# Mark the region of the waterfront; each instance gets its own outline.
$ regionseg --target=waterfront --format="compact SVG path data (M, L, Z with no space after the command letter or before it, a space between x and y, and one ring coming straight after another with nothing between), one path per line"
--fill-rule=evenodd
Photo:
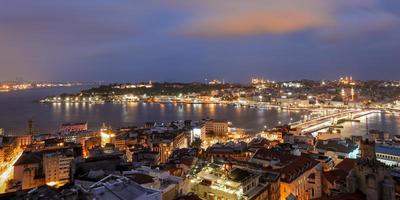
M400 118L398 114L373 113L373 114L359 118L360 122L346 122L342 124L343 126L342 133L342 137L349 137L352 135L358 136L362 136L367 132L367 128L369 130L378 130L386 132L391 134L392 135L399 135L400 133ZM368 119L368 124L367 122Z
M174 120L200 120L207 117L216 119L227 120L233 123L235 127L243 128L249 131L254 132L261 130L265 125L272 127L280 123L289 123L291 118L294 121L298 120L308 112L290 111L283 111L276 109L262 109L238 107L224 105L186 104L168 104L146 103L128 103L116 104L110 103L100 104L78 103L48 104L38 103L37 100L48 95L57 95L63 93L71 93L78 92L83 88L79 87L73 87L69 88L60 88L40 89L12 92L0 94L0 127L4 128L7 133L18 134L25 132L27 122L31 117L34 121L35 129L40 132L49 132L56 131L62 123L84 121L88 121L90 128L97 129L104 122L108 123L116 128L121 126L140 125L147 121L168 122Z
M74 93L91 86L84 86L80 87L58 88L52 88L28 90L5 93L0 93L0 127L4 128L7 133L16 134L22 134L26 129L27 122L31 117L34 121L36 130L43 133L47 133L56 131L62 123L88 121L91 129L98 129L104 121L115 128L124 126L141 125L146 121L168 122L174 120L183 120L188 119L195 120L199 120L206 117L231 121L235 127L243 128L250 132L256 132L261 130L265 125L270 128L277 125L281 122L282 124L294 121L300 120L302 115L307 114L305 111L286 111L273 108L269 109L261 109L208 104L176 104L136 103L136 102L116 104L112 103L99 104L81 103L62 103L48 104L38 103L37 100L48 95L58 95L62 93ZM377 129L386 131L392 134L400 134L399 130L400 118L390 114L373 114L368 117L368 121L369 129ZM346 122L341 136L360 135L366 132L365 117L362 117L361 123L355 122Z

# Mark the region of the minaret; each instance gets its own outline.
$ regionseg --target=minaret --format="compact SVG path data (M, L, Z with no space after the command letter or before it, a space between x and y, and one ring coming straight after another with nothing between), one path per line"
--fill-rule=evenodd
M28 121L28 135L33 135L34 133L33 125L33 121L34 120L30 119Z
M360 143L361 158L363 159L376 160L375 146L375 142L373 141L368 140L370 139L364 139L366 140L361 140Z

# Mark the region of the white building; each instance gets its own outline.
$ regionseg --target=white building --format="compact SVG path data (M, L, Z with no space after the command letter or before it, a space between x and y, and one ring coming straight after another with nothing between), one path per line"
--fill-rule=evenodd
M45 181L47 185L54 186L61 186L69 182L70 180L70 173L71 163L74 158L72 155L68 155L59 152L46 154L43 157L43 164L45 176Z
M399 166L400 162L400 146L396 145L382 144L376 144L375 148L376 156L377 160L378 160L390 166Z
M123 172L123 175L129 178L142 186L146 188L155 189L161 191L163 200L172 200L179 196L184 195L190 192L190 188L188 184L186 179L179 177L170 175L169 171L164 171L142 166L142 167L135 170Z
M348 139L344 140L338 139L331 139L329 140L318 140L315 147L316 151L321 154L331 157L334 161L336 164L345 158L355 159L359 153L359 148L357 144Z
M162 194L160 190L146 188L138 184L126 177L110 175L105 178L87 188L81 185L78 185L78 188L86 195L86 199L107 200L122 200L120 199L129 200L162 200Z

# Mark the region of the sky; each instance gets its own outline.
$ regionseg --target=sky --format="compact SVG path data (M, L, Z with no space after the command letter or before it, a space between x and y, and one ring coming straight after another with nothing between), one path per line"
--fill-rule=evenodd
M260 77L273 80L318 79L336 79L341 76L351 75L357 79L400 79L400 0L394 0L210 0L97 0L93 1L71 0L37 0L33 1L19 0L0 0L0 80L13 80L17 78L32 81L92 81L131 82L151 80L160 81L203 81L207 79L222 79L233 82L248 82L251 77Z

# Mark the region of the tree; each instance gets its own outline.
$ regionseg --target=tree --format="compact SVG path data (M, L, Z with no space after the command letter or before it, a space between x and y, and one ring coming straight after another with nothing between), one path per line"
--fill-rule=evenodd
M196 138L191 144L190 146L193 148L197 148L200 149L202 144L202 140L200 138Z

